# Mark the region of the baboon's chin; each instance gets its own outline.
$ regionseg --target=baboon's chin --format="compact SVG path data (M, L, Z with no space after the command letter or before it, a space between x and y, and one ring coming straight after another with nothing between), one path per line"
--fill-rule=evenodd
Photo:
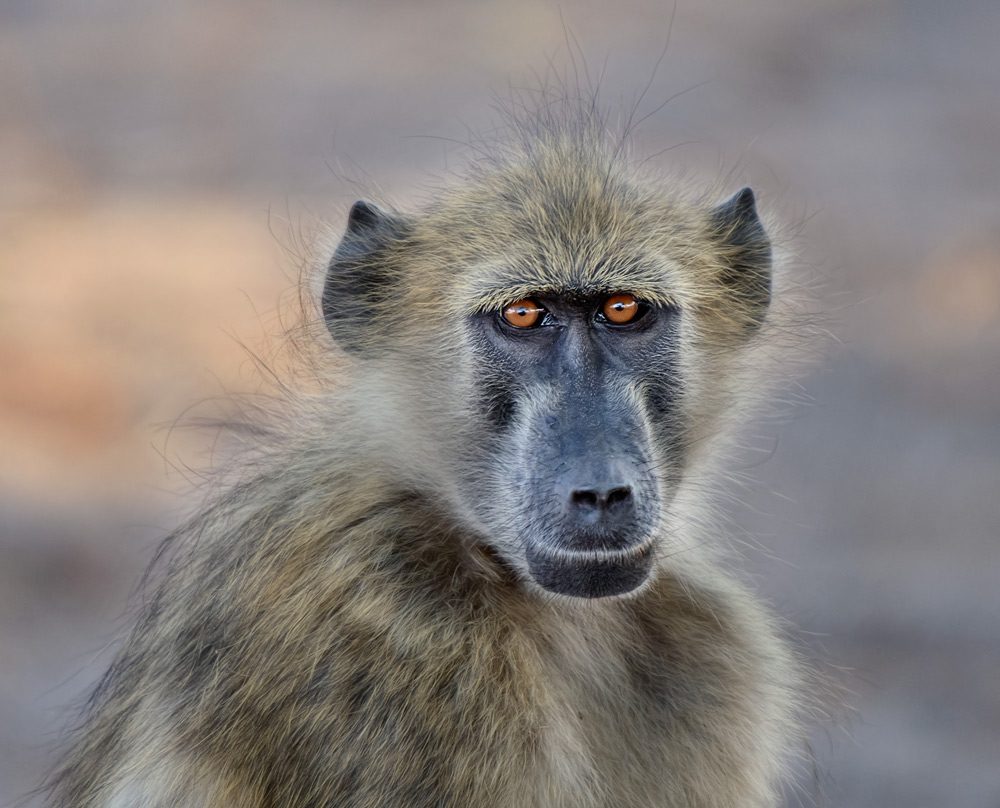
M576 597L593 599L626 594L641 586L649 577L653 564L653 548L648 547L627 552L607 552L568 553L564 551L551 551L535 545L529 545L526 554L529 572L536 583L545 590L558 594Z

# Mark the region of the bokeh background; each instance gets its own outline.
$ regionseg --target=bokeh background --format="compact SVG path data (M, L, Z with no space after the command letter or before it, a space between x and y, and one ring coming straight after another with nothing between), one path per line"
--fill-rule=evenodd
M73 704L106 665L120 631L124 605L153 549L189 501L190 470L207 460L197 441L163 428L195 401L257 384L242 343L267 351L303 254L324 222L339 228L361 185L403 206L417 203L461 164L461 139L490 124L492 98L555 64L569 70L571 50L602 78L605 102L629 107L647 84L636 148L662 168L733 189L752 184L764 205L802 230L794 252L820 290L832 333L778 421L760 424L749 438L758 448L737 471L751 480L731 507L735 523L760 545L747 551L749 571L846 693L845 704L813 734L817 768L788 803L863 807L1000 806L1000 4L993 0L676 0L470 2L182 0L0 0L0 806L36 787Z

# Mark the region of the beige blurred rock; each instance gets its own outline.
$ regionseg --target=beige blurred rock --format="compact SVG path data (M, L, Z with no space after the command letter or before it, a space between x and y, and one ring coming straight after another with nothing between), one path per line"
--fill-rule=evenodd
M921 313L935 324L944 336L959 340L977 340L985 331L1000 332L1000 242L963 244L932 259L919 278L914 294Z
M112 199L87 207L38 207L0 221L0 378L0 442L5 446L0 481L13 489L43 490L50 486L98 489L155 480L164 473L151 446L163 448L163 427L195 400L227 391L241 392L255 384L243 345L258 346L280 327L274 313L281 291L291 283L282 273L283 251L269 231L266 212L229 200L180 197L173 199Z

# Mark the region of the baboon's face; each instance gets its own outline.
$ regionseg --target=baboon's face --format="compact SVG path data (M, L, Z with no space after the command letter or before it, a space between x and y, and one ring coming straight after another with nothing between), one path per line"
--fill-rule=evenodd
M654 534L660 520L665 478L679 467L680 458L662 452L681 427L677 403L682 389L676 360L680 312L676 308L649 305L630 293L538 293L493 312L474 316L467 324L475 357L476 409L492 437L486 473L490 479L488 499L479 505L495 547L548 592L591 598L622 594L640 586L650 574L656 550Z
M585 207L576 197L557 198L526 216L521 196L508 194L509 212L490 227L459 204L462 215L416 223L360 202L352 209L346 234L331 261L321 302L328 329L346 351L382 370L378 411L389 411L373 429L384 430L403 472L421 466L413 484L427 486L527 581L556 594L590 598L628 594L649 579L671 527L664 515L681 481L689 445L698 439L686 422L697 409L701 435L711 417L703 380L710 371L690 343L696 319L712 316L727 351L761 323L770 298L770 244L755 212L753 195L747 188L719 207L695 213L669 232L688 246L646 249L664 214L650 206L625 216L636 235L622 242L622 226L595 225L600 204L568 225L563 205ZM513 239L520 239L518 269L507 269ZM493 232L507 220L509 233ZM636 220L657 213L641 228ZM614 245L604 233L619 232Z

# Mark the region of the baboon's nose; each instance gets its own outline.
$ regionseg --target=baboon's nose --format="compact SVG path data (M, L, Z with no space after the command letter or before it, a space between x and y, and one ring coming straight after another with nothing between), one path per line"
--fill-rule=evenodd
M646 539L651 528L648 522L650 487L644 482L637 459L614 447L608 447L602 436L565 453L556 471L551 494L541 506L556 519L560 536L557 543L567 549L578 551L625 549Z

